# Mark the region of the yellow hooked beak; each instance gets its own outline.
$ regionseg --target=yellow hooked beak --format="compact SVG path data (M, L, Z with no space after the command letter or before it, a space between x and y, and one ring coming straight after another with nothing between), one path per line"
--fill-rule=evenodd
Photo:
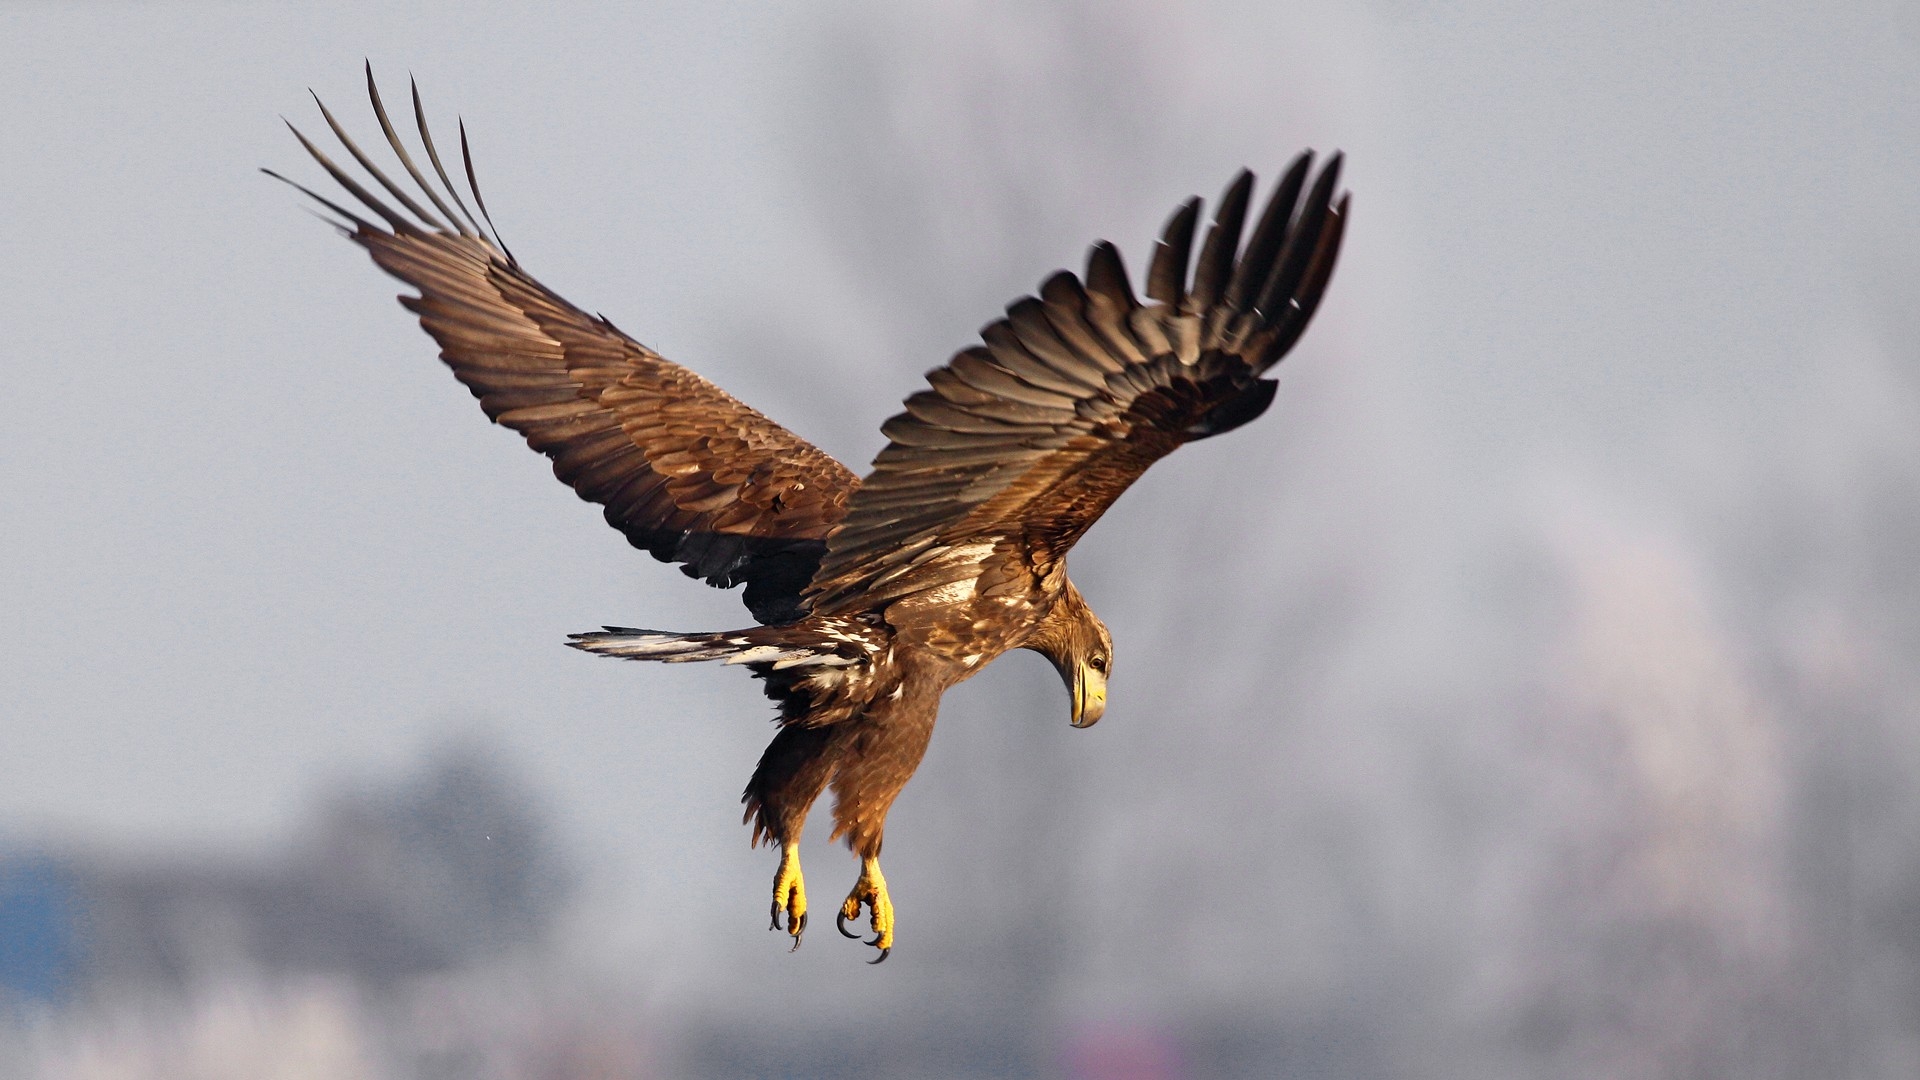
M1071 722L1076 729L1090 727L1103 716L1106 704L1106 677L1104 673L1094 670L1086 663L1077 664L1071 688L1072 705Z

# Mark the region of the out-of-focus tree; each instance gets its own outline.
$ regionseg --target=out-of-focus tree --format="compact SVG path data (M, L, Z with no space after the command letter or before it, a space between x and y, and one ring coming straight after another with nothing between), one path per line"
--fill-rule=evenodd
M473 742L461 742L432 755L416 772L390 785L364 785L328 796L317 822L285 855L263 862L160 860L138 865L96 859L84 876L87 981L97 989L190 990L229 976L338 975L375 986L536 945L565 902L571 877L538 801L498 758Z

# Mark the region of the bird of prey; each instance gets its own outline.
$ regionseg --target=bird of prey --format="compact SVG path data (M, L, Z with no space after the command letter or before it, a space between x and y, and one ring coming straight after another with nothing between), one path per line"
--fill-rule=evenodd
M360 208L352 209L297 183L378 266L419 293L400 296L491 420L514 430L635 546L718 588L741 586L756 626L722 632L682 633L616 627L572 636L572 646L604 656L673 662L716 660L747 667L778 706L778 728L742 795L753 840L779 846L770 920L798 945L809 918L797 844L810 806L828 786L835 792L833 839L844 838L862 867L836 918L841 934L866 911L880 963L895 945L895 913L879 863L887 813L926 751L942 694L1012 648L1046 656L1068 687L1074 727L1091 727L1104 713L1114 651L1108 631L1067 576L1067 551L1149 465L1184 444L1238 428L1269 408L1277 384L1264 376L1299 339L1332 276L1349 204L1337 191L1338 153L1310 180L1312 153L1301 153L1274 187L1243 246L1254 177L1244 170L1229 184L1193 259L1201 202L1192 198L1173 213L1150 259L1142 303L1111 243L1092 246L1083 277L1060 270L990 323L881 426L889 441L864 478L746 404L540 285L500 242L478 190L463 124L459 132L470 209L440 160L414 86L413 112L430 179L393 126L368 67L372 111L410 185L382 171L317 99L322 117L366 178L339 165L296 128L293 135Z

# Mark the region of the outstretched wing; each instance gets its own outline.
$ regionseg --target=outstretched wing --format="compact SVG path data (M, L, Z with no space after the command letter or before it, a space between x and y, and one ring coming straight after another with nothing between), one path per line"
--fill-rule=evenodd
M1302 203L1312 155L1302 154L1278 183L1244 249L1239 246L1254 179L1244 170L1228 187L1190 275L1189 264L1201 200L1189 200L1168 221L1149 268L1146 306L1137 302L1118 253L1104 241L1091 250L1084 282L1063 270L981 332L983 342L927 374L931 389L915 393L882 429L890 438L834 535L808 597L815 611L877 607L905 595L961 581L1008 573L1010 565L1047 566L1059 559L1149 465L1185 442L1230 430L1257 417L1272 401L1276 383L1259 377L1289 350L1309 322L1334 269L1349 199L1334 196L1341 160L1337 154L1324 166Z
M414 88L413 109L426 156L441 184L436 189L415 164L384 110L369 66L368 93L386 139L416 187L412 192L389 179L353 142L322 103L321 114L346 150L403 210L393 208L331 160L295 128L294 134L322 167L384 227L298 184L293 185L347 220L336 223L385 270L420 292L400 299L441 347L441 357L476 397L489 418L522 434L530 446L552 458L555 474L585 499L605 506L605 518L635 546L723 589L744 582L747 607L764 623L801 617L800 591L817 568L829 530L840 520L859 479L836 460L702 378L633 341L602 317L588 315L532 279L498 240L478 191L462 124L461 149L477 221L439 160Z

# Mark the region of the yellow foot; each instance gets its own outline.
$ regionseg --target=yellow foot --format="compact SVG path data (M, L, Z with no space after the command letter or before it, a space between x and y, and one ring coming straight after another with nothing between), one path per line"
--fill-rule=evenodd
M838 929L843 936L857 939L860 935L847 931L847 921L859 919L864 904L871 912L870 925L876 936L866 943L880 949L880 956L869 963L877 964L887 960L894 942L894 912L885 881L876 858L863 858L862 873L843 905L836 921Z
M787 931L793 938L793 950L798 950L807 921L807 906L796 841L783 845L781 861L775 878L770 916L771 922L770 929L780 930L783 909L787 916Z

